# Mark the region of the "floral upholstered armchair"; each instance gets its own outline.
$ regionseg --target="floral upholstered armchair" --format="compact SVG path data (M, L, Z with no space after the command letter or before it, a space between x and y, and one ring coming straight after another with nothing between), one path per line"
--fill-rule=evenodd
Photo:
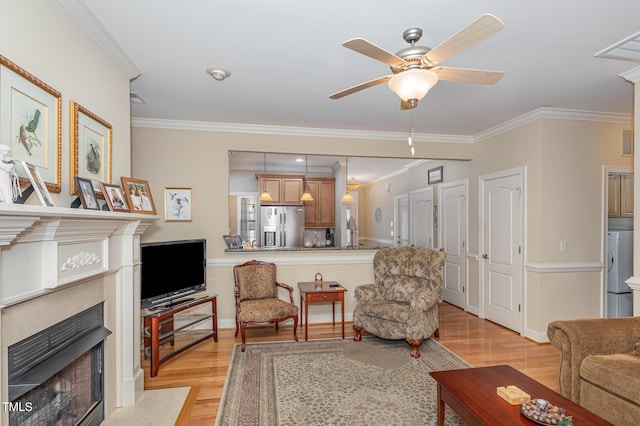
M292 287L276 281L276 264L253 260L243 264L234 266L235 295L236 305L236 338L240 329L242 341L242 352L245 352L245 339L246 323L275 323L277 331L279 322L292 318L294 322L293 331L295 341L298 341L297 333L298 313L298 308L294 303ZM279 299L278 294L279 287L289 291L289 302Z
M353 315L353 327L356 333L354 340L360 341L362 329L381 338L394 340L405 339L412 347L411 356L417 359L420 355L419 347L422 342L434 335L438 338L438 305L442 300L442 295L445 253L425 248L413 247L400 247L396 248L383 248L376 253L373 263L375 284L362 284L355 289L356 304Z

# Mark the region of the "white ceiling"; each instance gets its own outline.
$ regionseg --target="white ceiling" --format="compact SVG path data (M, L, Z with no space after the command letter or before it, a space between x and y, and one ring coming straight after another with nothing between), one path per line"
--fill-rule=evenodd
M403 30L418 25L425 33L418 44L434 47L484 13L493 13L504 22L504 30L443 63L447 66L505 71L505 77L494 87L441 81L427 95L414 112L414 127L417 134L472 136L542 107L624 114L632 114L633 86L618 75L639 66L638 62L598 57L594 54L640 32L640 2L625 0L565 0L561 1L505 0L408 1L354 0L279 0L268 2L260 0L161 0L149 1L113 0L59 0L114 57L131 77L138 73L130 88L148 103L142 105L132 104L131 113L134 119L176 120L348 131L387 132L406 135L409 129L409 112L399 110L399 98L383 84L337 100L329 100L329 94L390 73L386 65L342 47L344 41L360 36L393 53L408 46L402 38ZM221 82L213 79L204 71L213 65L231 70L231 77Z
M335 101L328 98L331 93L389 73L388 66L340 46L346 40L360 36L391 52L407 47L401 32L416 25L425 31L419 44L434 47L484 13L492 13L504 22L504 30L445 62L447 66L505 71L505 77L494 87L442 81L423 99L414 114L415 132L428 134L473 135L541 107L545 107L630 114L632 110L632 86L618 75L639 65L631 61L596 58L592 55L640 31L640 2L625 0L566 0L553 2L493 0L419 1L342 0L302 1L294 0L260 1L165 0L145 1L115 0L59 0L63 3L85 4L142 74L131 83L131 89L145 100L147 105L132 105L132 117L142 118L332 129L344 129L406 133L410 112L399 110L399 99L383 84ZM232 77L222 82L213 80L204 70L213 65L229 69Z

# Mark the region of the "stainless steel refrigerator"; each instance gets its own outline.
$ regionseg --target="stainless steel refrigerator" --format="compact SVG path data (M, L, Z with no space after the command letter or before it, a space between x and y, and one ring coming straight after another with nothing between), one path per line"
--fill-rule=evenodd
M303 247L305 219L303 206L262 206L260 210L260 243L263 248L296 248Z

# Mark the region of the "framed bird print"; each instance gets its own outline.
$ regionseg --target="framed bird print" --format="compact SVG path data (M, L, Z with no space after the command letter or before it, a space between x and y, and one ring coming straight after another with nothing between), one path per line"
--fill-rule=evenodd
M191 188L165 188L164 198L165 206L165 221L192 221L192 207L191 203L192 199L192 192Z
M38 168L49 192L61 193L61 93L6 58L0 55L0 144L10 147L12 157L16 162L24 161ZM21 185L28 185L30 181L24 170L19 170Z
M72 100L71 103L72 129L71 165L72 175L91 180L94 184L94 190L102 198L102 194L99 182L111 183L112 175L111 165L112 161L112 126L107 122L90 111ZM78 194L78 189L73 178L70 190L71 194Z

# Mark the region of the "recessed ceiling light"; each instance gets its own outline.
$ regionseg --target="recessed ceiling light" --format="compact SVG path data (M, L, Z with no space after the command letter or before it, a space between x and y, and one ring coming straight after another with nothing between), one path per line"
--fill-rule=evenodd
M302 158L296 158L295 161L298 162L302 162L305 160Z
M230 71L227 70L222 68L214 67L210 67L206 69L206 73L208 74L215 79L219 81L221 81L227 78L231 75Z

